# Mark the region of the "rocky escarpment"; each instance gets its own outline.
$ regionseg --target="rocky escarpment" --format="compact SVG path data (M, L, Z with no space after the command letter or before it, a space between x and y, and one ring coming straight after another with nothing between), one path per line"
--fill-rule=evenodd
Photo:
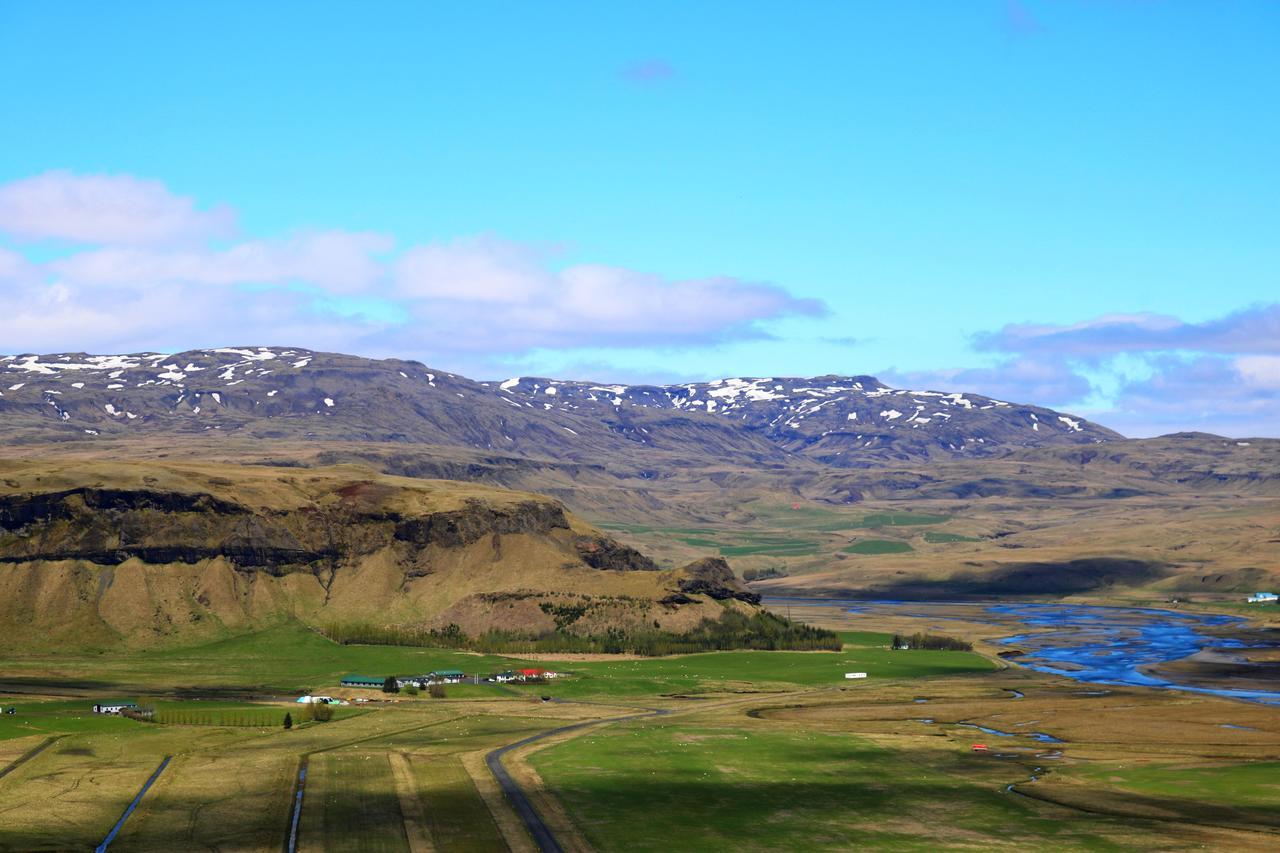
M285 511L256 509L211 495L142 488L130 490L87 487L43 493L0 496L0 562L14 563L38 560L81 560L112 566L130 559L159 564L224 558L242 570L264 570L276 574L334 564L402 543L413 549L467 547L487 537L520 534L543 536L572 529L563 506L553 501L524 500L506 505L494 505L475 498L466 499L462 508L410 516L390 509L365 509L342 502L335 505L312 504ZM575 535L574 552L591 568L621 571L657 571L652 559L601 535ZM337 491L345 499L365 494L372 484L356 482Z
M338 558L340 550L324 530L322 520L313 514L256 513L244 506L206 494L192 494L150 489L127 490L86 487L45 493L0 496L0 562L14 563L38 560L81 560L113 566L135 558L148 563L193 563L223 556L242 568L263 568L279 572Z
M756 599L741 588L722 560L681 570L661 570L651 559L584 524L553 499L470 484L384 477L349 469L285 469L244 466L163 466L150 463L0 463L0 645L70 637L81 643L144 642L296 617L316 627L347 625L414 631L462 630L470 636L496 630L528 637L561 631L583 635L652 629L677 634L724 615L726 603L750 608Z

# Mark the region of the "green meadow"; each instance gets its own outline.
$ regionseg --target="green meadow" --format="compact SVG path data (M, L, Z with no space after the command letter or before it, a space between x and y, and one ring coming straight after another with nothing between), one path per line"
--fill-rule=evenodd
M840 549L847 553L862 555L881 555L907 553L914 550L909 543L897 540L865 539Z
M536 753L532 760L541 777L556 789L588 840L602 850L667 851L858 849L928 850L948 845L956 834L1030 847L1055 842L1089 847L1100 841L1087 827L1073 828L1061 818L1036 816L993 784L988 768L882 746L850 734L781 729L748 719L724 720L711 716L699 722L644 721L611 726Z

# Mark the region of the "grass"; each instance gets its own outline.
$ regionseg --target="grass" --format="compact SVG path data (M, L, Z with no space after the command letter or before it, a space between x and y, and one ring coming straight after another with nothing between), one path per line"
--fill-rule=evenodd
M110 697L145 690L181 691L189 689L207 695L221 691L295 695L336 686L343 675L353 672L372 675L413 674L455 668L470 672L502 671L520 662L515 659L434 648L387 646L339 645L294 622L257 632L196 646L120 652L112 655L42 653L7 657L0 672L0 680L18 680L34 686L45 685L52 689L68 686L86 688Z
M942 544L962 542L979 542L983 540L979 537L972 537L959 534L936 531L924 531L923 538L926 543L933 544Z
M1157 765L1116 767L1112 764L1073 768L1072 776L1110 787L1150 796L1192 800L1198 803L1214 803L1226 806L1252 806L1274 808L1280 803L1280 761L1260 761L1251 763L1214 766L1195 766Z
M309 764L300 836L325 851L360 853L399 853L409 849L394 778L386 753L360 750L323 753L312 758Z
M0 703L3 708L14 707L17 713L0 715L0 741L33 735L82 734L99 732L118 733L131 731L141 724L113 715L94 714L92 710L93 700L40 701L36 702L24 701L13 703L6 701Z
M505 848L505 843L491 814L457 755L415 757L412 765L426 809L428 826L438 849L445 853L484 853Z
M888 526L908 526L940 524L950 520L950 516L933 515L921 513L893 512L882 512L867 515L863 517L857 526L868 528Z
M889 650L887 634L853 632L842 637L847 645L841 652L763 652L745 651L697 654L655 659L612 661L595 661L565 664L574 677L541 685L516 686L524 692L565 698L678 694L689 695L747 689L791 689L844 684L843 673L850 671L868 671L869 680L911 678L993 670L994 665L978 654L921 650L906 654Z
M819 553L820 547L818 541L806 539L796 539L783 535L765 536L743 537L747 541L743 544L723 546L719 549L720 555L727 558L733 558L758 555L771 556L811 556Z
M589 841L602 850L666 851L677 838L679 849L689 851L855 849L877 848L929 850L950 844L961 834L972 847L1017 843L1035 845L1068 837L1087 843L1094 840L1088 829L1069 829L1062 820L1039 817L990 782L985 773L971 772L960 762L917 761L908 751L886 748L852 735L775 729L764 723L679 722L630 723L600 730L534 754L530 761L563 800Z
M894 540L866 539L840 549L847 553L862 555L881 555L907 553L914 550L910 544L902 541Z

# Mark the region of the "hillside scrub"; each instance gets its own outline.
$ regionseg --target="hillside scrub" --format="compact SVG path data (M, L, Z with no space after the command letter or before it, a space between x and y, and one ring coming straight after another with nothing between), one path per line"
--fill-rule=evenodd
M558 653L594 653L656 656L736 649L767 650L818 650L839 651L843 646L836 632L794 622L765 611L749 615L727 610L719 620L704 619L693 631L682 634L658 630L627 631L613 627L601 635L587 636L572 634L560 629L539 635L493 630L475 636L465 635L456 624L443 629L415 629L366 623L347 623L330 625L320 629L321 634L341 644L360 644L443 647L493 654Z

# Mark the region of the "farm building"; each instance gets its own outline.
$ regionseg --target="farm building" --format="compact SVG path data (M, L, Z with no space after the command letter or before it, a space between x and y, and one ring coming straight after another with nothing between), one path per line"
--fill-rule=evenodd
M846 672L844 677L847 679L863 679L867 678L867 672Z
M465 673L459 670L454 669L435 671L429 674L428 679L432 682L453 684L460 683L467 677Z
M338 700L328 696L304 695L295 700L296 703L307 704L340 704Z
M1275 602L1280 599L1280 596L1272 592L1256 592L1247 599L1247 603L1254 603Z
M93 707L93 712L99 714L119 714L125 710L135 710L139 707L137 703L121 700L113 700L96 703Z
M515 681L517 677L515 673L511 671L504 671L491 676L488 680L498 683L507 683Z
M385 677L353 674L342 677L341 685L345 687L355 687L375 689L381 689L386 681Z

